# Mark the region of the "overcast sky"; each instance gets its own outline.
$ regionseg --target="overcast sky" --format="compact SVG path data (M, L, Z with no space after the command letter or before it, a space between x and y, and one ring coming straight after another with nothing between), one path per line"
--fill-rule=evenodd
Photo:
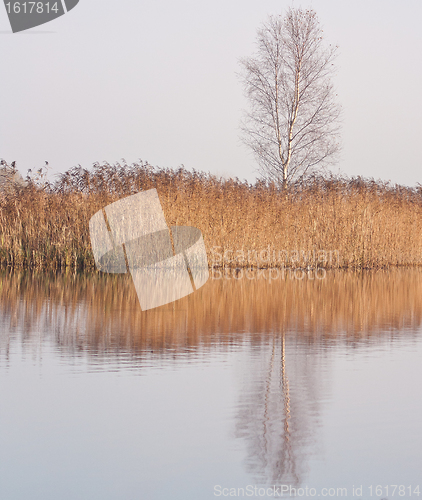
M158 166L176 168L182 164L189 168L253 181L256 176L256 162L239 138L239 122L246 105L242 85L237 76L239 58L253 54L257 28L269 14L281 14L289 5L315 8L323 27L327 42L340 45L335 83L344 112L342 139L343 145L342 159L334 170L348 175L364 175L409 185L421 182L422 104L422 2L418 0L352 0L314 0L308 3L268 0L215 0L211 2L184 0L143 1L139 0L80 0L79 4L67 14L49 23L21 33L12 34L5 8L0 4L0 158L15 162L24 176L28 168L39 168L48 160L53 175L78 164L89 169L95 161L135 161L140 158Z

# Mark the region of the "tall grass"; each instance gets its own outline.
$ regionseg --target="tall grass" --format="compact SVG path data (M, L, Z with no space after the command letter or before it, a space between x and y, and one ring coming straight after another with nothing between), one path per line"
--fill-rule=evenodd
M8 189L0 193L0 267L91 270L95 268L89 234L88 222L91 216L106 205L123 197L152 188L157 189L168 225L187 225L199 228L204 236L210 265L236 267L260 267L285 266L290 267L373 268L422 264L422 190L378 182L361 178L314 177L292 185L286 191L276 185L259 181L252 185L237 179L222 179L212 175L194 171L158 169L142 162L137 164L95 164L91 171L76 167L61 175L57 183L38 185L32 181L27 187Z

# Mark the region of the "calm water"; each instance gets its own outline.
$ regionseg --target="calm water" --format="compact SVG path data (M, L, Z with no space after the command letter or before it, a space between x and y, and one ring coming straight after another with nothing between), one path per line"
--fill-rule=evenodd
M417 498L422 491L422 272L415 269L364 273L332 272L321 280L268 279L211 280L199 291L171 305L142 313L130 277L10 274L0 274L0 500L160 499L267 498L295 496L307 498L372 498Z

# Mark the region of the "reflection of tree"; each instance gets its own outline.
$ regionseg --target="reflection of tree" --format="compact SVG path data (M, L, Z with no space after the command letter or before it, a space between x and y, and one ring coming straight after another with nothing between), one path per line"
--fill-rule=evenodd
M422 320L422 269L393 269L387 272L352 273L347 272L328 273L325 281L291 280L268 283L267 279L245 280L211 280L197 292L173 304L144 312L140 309L135 290L129 276L93 274L74 275L60 274L0 273L0 363L7 364L11 353L19 343L22 351L41 359L44 346L53 347L65 358L118 369L124 365L138 368L192 358L217 351L230 351L234 345L239 350L243 380L237 414L237 436L245 442L247 449L246 467L259 481L275 484L300 484L304 479L308 458L312 455L317 435L320 393L325 386L325 373L320 361L331 345L339 343L354 349L371 342L379 344L403 337L417 336Z
M244 363L244 368L247 372L237 415L237 436L247 442L248 455L246 462L247 469L261 483L297 485L301 483L305 472L306 460L312 452L313 441L318 418L318 402L321 385L321 374L318 364L319 355L311 345L295 344L294 339L283 332L279 334L273 333L270 341L255 347L250 351L250 361Z

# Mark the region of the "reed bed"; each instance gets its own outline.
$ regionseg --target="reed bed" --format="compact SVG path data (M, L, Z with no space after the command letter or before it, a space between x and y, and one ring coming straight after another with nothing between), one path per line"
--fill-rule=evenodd
M156 188L169 226L184 225L198 227L203 235L208 254L209 265L213 267L244 268L288 267L293 268L311 267L364 269L422 265L422 189L394 186L371 179L338 177L313 177L291 185L286 190L275 184L262 181L251 184L235 179L222 179L213 175L180 168L176 170L154 168L146 163L141 162L134 164L95 164L90 171L76 166L65 173L54 183L29 183L27 187L8 188L0 193L0 266L17 268L95 270L89 235L89 219L97 211L112 202L143 190Z

